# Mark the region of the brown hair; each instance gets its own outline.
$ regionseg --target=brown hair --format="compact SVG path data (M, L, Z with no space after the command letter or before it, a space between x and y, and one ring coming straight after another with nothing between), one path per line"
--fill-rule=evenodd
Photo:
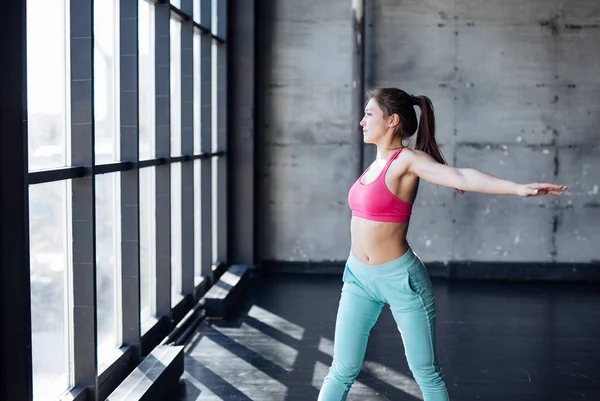
M367 98L375 100L384 113L384 117L390 116L394 114L398 115L400 119L399 129L394 134L402 139L406 139L412 137L418 129L415 149L423 151L431 156L438 162L443 164L447 164L436 141L435 134L435 121L433 105L430 99L426 96L413 96L398 88L378 88L367 92ZM418 124L414 107L415 105L421 108L420 120Z

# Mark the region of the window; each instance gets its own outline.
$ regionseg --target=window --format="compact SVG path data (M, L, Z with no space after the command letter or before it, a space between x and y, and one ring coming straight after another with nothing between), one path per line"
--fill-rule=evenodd
M198 23L200 23L200 14L201 0L193 0L193 20Z
M146 320L154 315L156 310L156 202L156 192L155 185L156 175L154 167L148 167L140 170L140 264L140 317L142 321Z
M181 163L171 164L171 264L172 306L176 305L179 301L182 290L182 187L181 183L182 175ZM181 22L174 18L170 19L170 49L171 55L170 64L171 140L171 156L179 156L182 152L182 129L181 112L182 108L181 89L181 82L182 78L181 71Z
M218 75L220 72L218 68L219 46L216 40L213 39L211 45L211 69L212 73L211 82L211 120L212 124L211 131L211 151L215 153L218 149L219 122L218 119L219 108L224 106L219 103ZM219 159L213 158L211 161L211 184L212 226L211 230L212 240L212 261L218 260L219 248L219 233L218 220L220 204L219 199L219 185L218 178ZM216 2L213 0L213 17L212 21L213 27L213 33L216 33Z
M68 10L69 0L28 0L27 5L27 78L28 136L29 171L65 166L69 163L68 140L67 131L68 127L69 81L69 42L68 38L69 26Z
M103 1L94 1L94 107L95 129L95 151L96 163L106 163L119 160L119 142L118 138L119 128L119 48L118 44L119 20L119 5L118 0L107 0Z
M199 154L201 151L201 76L200 72L201 66L201 35L199 30L194 29L193 44L193 108L194 112L193 117L193 124L194 128L193 132L194 140L194 154Z
M172 300L172 306L176 305L182 297L178 296L182 293L182 181L182 167L181 163L175 163L171 165L171 272Z
M200 154L201 149L201 76L200 72L201 66L201 35L199 30L194 28L193 43L193 120L194 154ZM201 160L195 160L194 163L194 277L201 277L201 212L200 208L201 196ZM195 1L194 6L195 20L199 21L199 1Z
M71 260L70 243L70 181L62 181L31 186L29 190L30 238L30 267L33 383L34 400L58 396L70 387L72 380L71 360L72 356L71 344L70 285ZM69 33L68 0L29 0L27 4L27 90L29 171L66 166L69 162L69 89Z
M33 388L34 400L68 398L76 394L65 395L76 384L88 390L82 396L97 398L100 378L92 373L126 378L130 364L123 361L150 349L158 337L167 335L174 304L180 305L176 313L188 313L189 303L180 303L183 293L193 296L192 268L196 277L211 274L211 201L210 169L216 157L206 154L218 149L216 138L224 138L215 128L227 126L216 120L217 110L224 111L224 75L219 71L220 82L216 82L214 36L177 12L171 13L169 3L137 0L138 18L120 14L121 1L27 0L25 25L27 74L27 116L28 150L17 146L9 151L28 153L29 243L16 245L29 248L30 276L23 279L31 286L31 321L32 359L20 361L32 364L32 384L26 376L22 381ZM207 20L212 14L210 1L192 0L189 4L198 24L201 10ZM112 380L102 381L102 392L109 392L119 384ZM23 327L25 317L15 316L15 327ZM132 346L131 353L116 350L124 343ZM194 161L179 156L195 153ZM218 38L219 56L225 48ZM181 1L173 1L174 7L181 7ZM206 245L202 253L202 234ZM1 211L4 218L10 210Z
M219 12L218 8L219 4L219 0L211 0L211 33L214 35L218 35L218 16Z
M98 364L102 363L112 350L120 346L120 277L121 273L120 242L120 173L96 175L96 280L98 355ZM119 49L118 45L119 21L119 4L117 0L94 1L94 82L95 160L97 164L119 161L119 115L120 111L119 98Z
M146 0L139 0L138 34L139 48L139 144L139 159L143 160L155 157L155 47L155 30L154 23L155 13L154 6Z
M98 343L98 362L102 363L104 358L114 349L121 345L120 326L121 309L120 294L121 261L120 252L120 202L119 198L120 186L120 173L96 175L96 255L97 321Z
M139 0L139 7L138 37L139 43L139 160L154 158L156 153L155 148L155 52L155 5L145 0ZM142 322L155 315L156 311L156 178L155 167L148 167L140 170L139 176L140 194L140 318Z
M31 307L34 400L54 399L71 386L71 331L70 296L71 292L70 273L72 269L70 247L70 181L59 181L31 186L29 190L30 235Z
M171 156L177 156L181 155L181 108L182 110L181 98L181 22L172 18L170 21L170 50L171 54L170 63L170 84L171 120Z

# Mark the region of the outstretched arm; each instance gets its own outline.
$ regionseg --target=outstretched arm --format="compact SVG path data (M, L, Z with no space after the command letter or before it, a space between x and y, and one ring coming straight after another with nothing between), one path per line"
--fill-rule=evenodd
M507 180L502 179L475 169L469 168L458 168L452 167L436 162L432 157L425 153L420 151L414 151L412 159L409 168L412 173L429 182L436 184L458 189L463 191L478 192L490 194L504 194L524 196L560 195L565 191L567 187L548 183L541 183L521 184Z

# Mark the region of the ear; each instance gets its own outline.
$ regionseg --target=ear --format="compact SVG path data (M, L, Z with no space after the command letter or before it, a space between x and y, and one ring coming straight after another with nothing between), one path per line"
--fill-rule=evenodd
M396 126L400 124L400 118L398 114L395 113L388 117L388 124L390 128L396 127Z

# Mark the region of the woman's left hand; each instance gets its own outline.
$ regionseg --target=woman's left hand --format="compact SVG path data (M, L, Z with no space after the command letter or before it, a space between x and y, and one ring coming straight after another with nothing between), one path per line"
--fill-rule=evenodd
M517 191L517 195L525 197L539 196L550 195L562 195L567 188L567 186L563 186L554 184L546 183L533 183L527 184L520 185Z

